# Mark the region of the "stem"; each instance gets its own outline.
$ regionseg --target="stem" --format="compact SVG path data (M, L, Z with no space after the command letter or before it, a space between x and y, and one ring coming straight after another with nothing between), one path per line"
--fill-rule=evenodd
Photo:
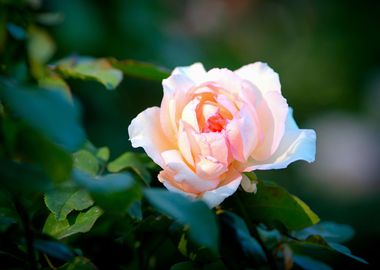
M270 251L265 245L263 241L260 236L256 226L252 223L247 212L246 211L242 202L239 196L238 192L234 197L239 210L240 210L246 222L247 222L248 228L250 232L256 239L260 245L264 252L267 258L270 268L274 270L278 270L278 268L275 259Z
M35 252L33 242L34 242L32 228L31 229L31 224L28 213L26 212L18 198L17 199L14 195L13 200L14 204L17 212L20 217L20 218L24 232L24 236L26 240L27 251L29 264L29 268L32 270L37 270L37 264L35 256Z
M56 270L57 269L52 263L46 254L43 254L44 257L48 265L51 269Z
M99 170L98 175L102 175L107 165L107 164L105 161L102 165L101 163L101 166Z

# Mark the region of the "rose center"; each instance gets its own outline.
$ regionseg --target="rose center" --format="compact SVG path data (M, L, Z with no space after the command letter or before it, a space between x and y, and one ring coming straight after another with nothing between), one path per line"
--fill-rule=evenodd
M224 129L228 122L228 121L232 119L232 113L226 109L221 103L217 102L217 97L215 94L208 92L204 92L196 94L196 99L199 100L195 110L198 124L200 131L205 133L212 132L220 132Z
M219 132L224 129L225 126L227 122L225 118L218 112L216 114L212 116L207 119L206 124L204 128L204 132Z

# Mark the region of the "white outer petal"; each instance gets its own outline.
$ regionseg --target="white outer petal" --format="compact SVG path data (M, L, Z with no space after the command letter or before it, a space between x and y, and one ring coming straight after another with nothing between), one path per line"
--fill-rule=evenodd
M251 112L247 106L243 106L240 111L240 116L241 118L239 122L238 121L239 125L240 134L242 139L243 155L244 159L246 160L252 152L252 151L256 146L258 141L258 137L257 122L253 114L255 112Z
M289 112L287 117L285 133L276 152L267 160L258 162L250 159L249 164L244 170L245 171L259 170L280 169L285 168L291 163L298 160L304 160L310 163L315 160L316 150L316 134L314 130L308 129L299 129L293 118L291 108L289 108Z
M246 65L242 67L235 71L236 74L243 79L247 80L254 84L263 94L270 91L276 91L281 93L281 86L278 73L277 73L271 68L270 68L268 64L260 62L255 63Z
M174 69L169 77L163 80L162 84L164 89L164 95L174 95L177 91L181 91L182 93L186 93L193 85L203 80L204 76L207 74L202 64L200 63L196 63L190 66L178 67Z
M286 122L288 115L289 107L285 98L279 92L271 91L263 94L263 99L256 107L256 112L258 120L263 137L263 141L258 143L257 148L255 148L251 156L255 159L262 161L267 159L273 155L276 151L282 139L286 129Z
M178 67L173 70L172 75L179 74L183 75L187 77L193 81L194 83L198 83L202 81L207 72L201 63L195 63L189 66Z
M129 137L132 145L135 148L139 147L143 147L148 156L157 164L162 168L164 168L164 163L161 154L162 152L172 148L171 145L164 134L160 122L160 108L156 107L152 107L145 110L136 116L132 121L128 128Z

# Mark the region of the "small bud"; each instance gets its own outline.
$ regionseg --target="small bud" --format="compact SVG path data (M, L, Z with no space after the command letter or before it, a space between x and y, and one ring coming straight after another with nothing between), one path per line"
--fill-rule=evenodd
M244 174L243 175L241 185L244 191L248 192L249 193L256 193L257 189L257 180L253 180L249 178L249 177Z

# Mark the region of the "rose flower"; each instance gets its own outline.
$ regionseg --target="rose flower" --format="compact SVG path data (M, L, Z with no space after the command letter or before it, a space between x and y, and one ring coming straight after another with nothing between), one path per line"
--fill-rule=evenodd
M233 194L241 183L244 189L255 190L254 184L242 173L257 170L279 169L287 167L291 162L298 160L314 161L316 138L315 130L299 129L293 118L291 109L282 95L279 77L266 63L258 62L244 66L236 71L214 68L207 72L200 62L187 67L177 67L168 78L163 80L164 95L160 107L148 108L133 119L128 129L132 147L143 147L148 156L163 169L157 177L167 189L204 200L210 207L217 206L227 197Z

